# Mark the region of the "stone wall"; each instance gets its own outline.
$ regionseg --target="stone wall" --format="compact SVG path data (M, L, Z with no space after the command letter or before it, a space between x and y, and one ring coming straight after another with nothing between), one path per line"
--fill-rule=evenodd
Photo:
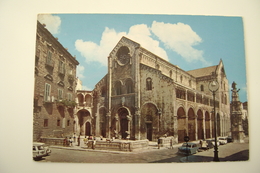
M73 106L68 105L64 105L62 101L68 100L75 101L76 73L76 66L80 63L73 57L70 54L51 34L42 24L38 23L37 26L36 47L35 60L35 76L34 99L34 108L33 141L39 141L41 137L60 137L63 135L69 135L73 133L73 129L74 113ZM46 86L47 84L49 87L49 94L47 97Z
M95 149L100 150L108 150L117 151L130 152L143 149L147 149L149 145L149 141L148 140L144 140L132 141L128 140L130 141L96 141ZM90 145L90 146L92 149L93 141L89 141Z

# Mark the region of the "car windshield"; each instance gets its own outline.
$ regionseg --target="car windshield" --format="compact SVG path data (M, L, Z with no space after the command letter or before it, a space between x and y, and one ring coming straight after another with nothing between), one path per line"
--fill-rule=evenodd
M38 146L39 151L40 150L43 150L45 148L42 146Z
M183 147L187 147L191 148L191 145L189 144L184 143L182 146Z

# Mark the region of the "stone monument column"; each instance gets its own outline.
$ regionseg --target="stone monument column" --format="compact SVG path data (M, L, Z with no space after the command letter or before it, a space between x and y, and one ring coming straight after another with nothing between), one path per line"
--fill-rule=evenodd
M232 84L232 93L231 110L231 134L234 141L234 142L239 143L244 143L244 132L242 124L242 108L241 104L242 104L239 99L239 95L238 93L240 89L238 89L236 88L236 84L234 81Z

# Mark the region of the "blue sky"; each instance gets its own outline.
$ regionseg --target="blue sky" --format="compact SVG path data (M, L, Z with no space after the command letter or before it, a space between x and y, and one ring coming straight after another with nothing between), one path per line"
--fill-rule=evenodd
M82 80L83 88L92 90L97 82L107 73L107 57L122 36L125 36L141 44L141 46L185 70L191 70L218 64L221 58L224 64L227 77L229 81L229 86L234 80L237 84L237 87L241 89L239 93L241 102L247 101L247 94L245 62L244 35L242 17L205 16L183 15L165 15L111 14L45 14L37 16L39 21L46 24L46 28L56 37L58 37L59 41L74 56L75 54L80 64L77 70L77 76Z

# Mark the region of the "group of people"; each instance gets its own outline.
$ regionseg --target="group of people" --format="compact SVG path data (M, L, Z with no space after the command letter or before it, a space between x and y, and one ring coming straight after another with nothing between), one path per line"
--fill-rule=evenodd
M157 143L158 145L158 149L161 149L159 148L163 145L163 141L162 138L158 137ZM170 139L169 143L170 141L169 145L170 149L173 149L173 142L174 144L173 138L170 138ZM164 136L165 138L168 136Z
M77 140L77 146L81 146L81 137L80 135L76 136L75 132L72 136L73 137L65 137L63 141L63 146L64 146L68 147L66 146L72 147L74 144L74 147ZM83 142L86 147L92 147L92 149L95 149L96 141L96 137L91 135L92 136L85 136L83 140ZM90 144L89 141L92 141ZM89 145L92 144L92 146ZM102 141L102 136L101 139Z

